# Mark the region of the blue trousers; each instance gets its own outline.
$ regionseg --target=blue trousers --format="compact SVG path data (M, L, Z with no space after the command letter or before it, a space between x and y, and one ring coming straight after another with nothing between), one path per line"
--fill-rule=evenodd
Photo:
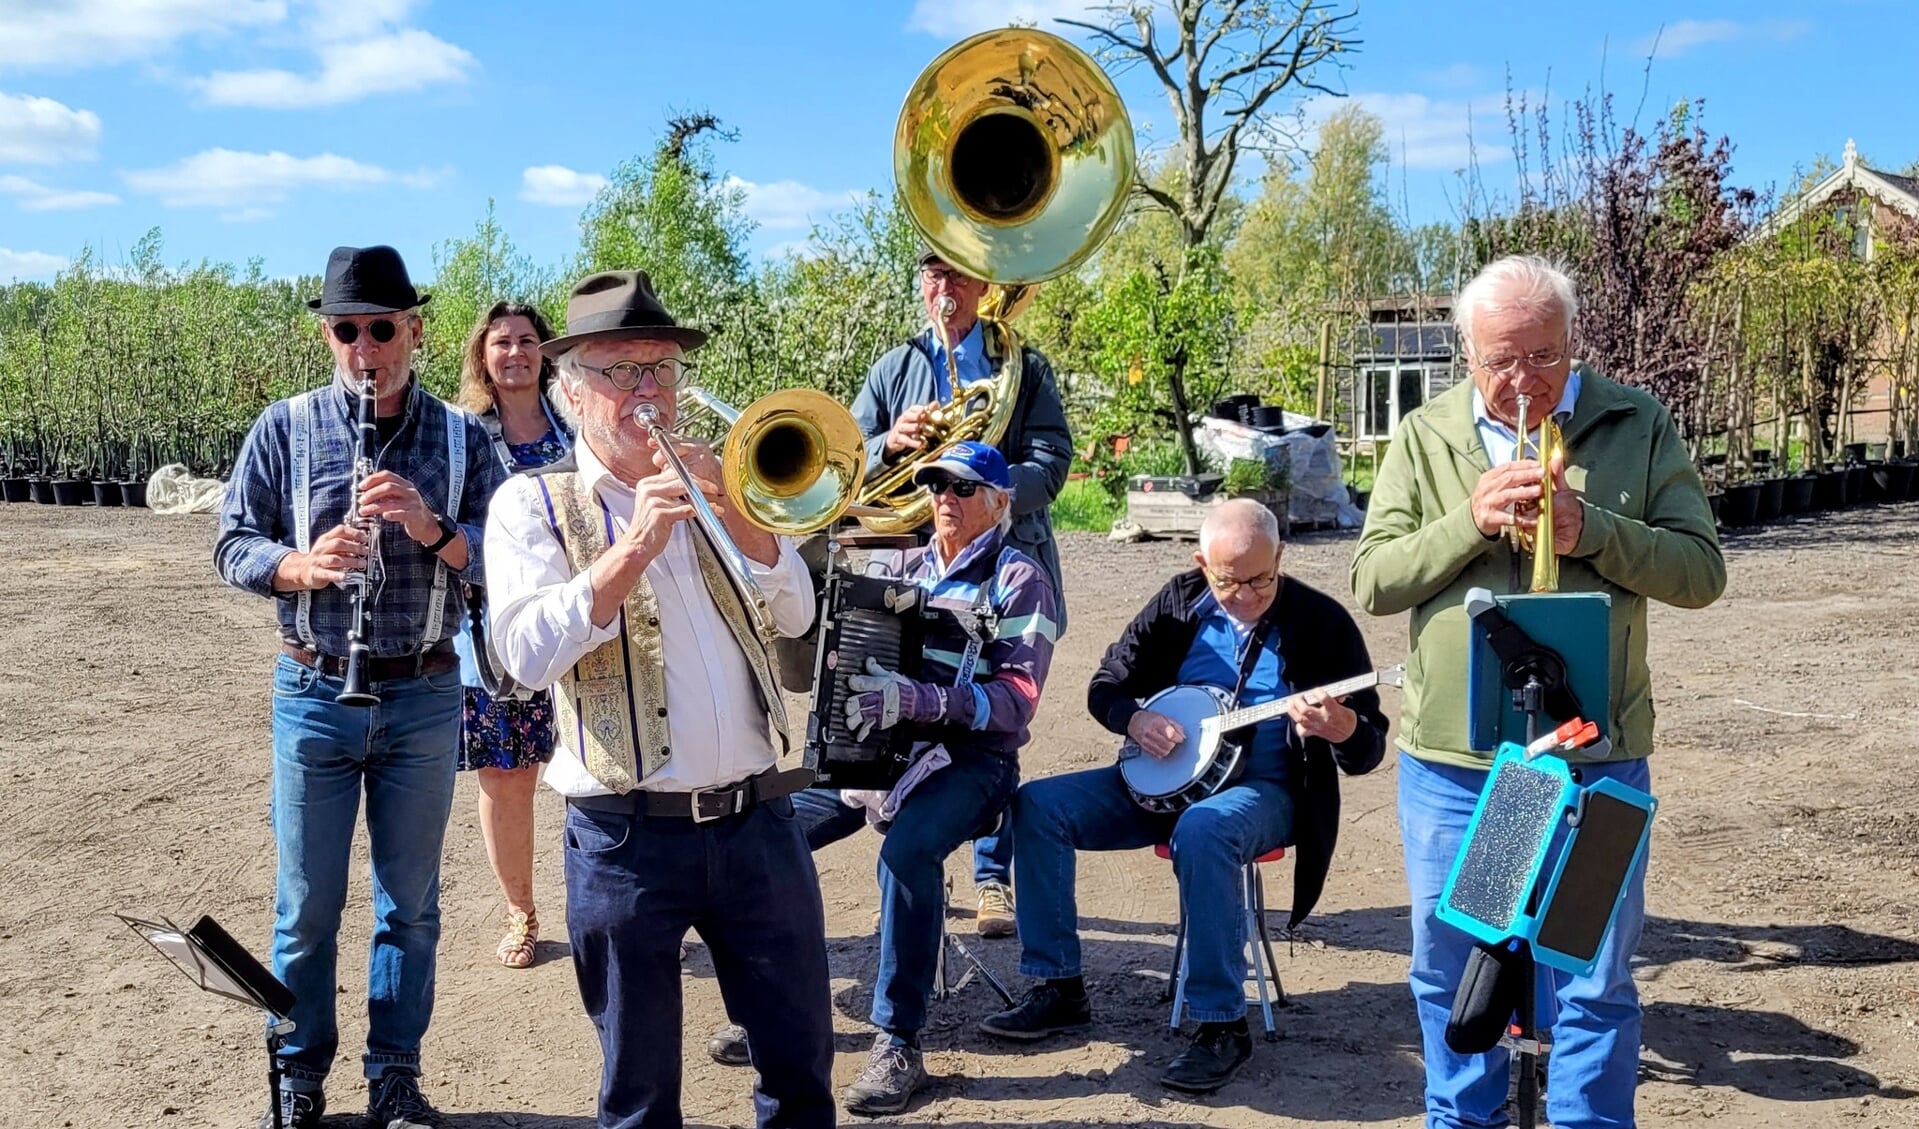
M881 949L870 1019L875 1026L899 1036L911 1035L924 1027L937 968L946 857L1005 809L1018 786L1018 763L1011 757L956 750L953 762L927 776L909 793L883 839L877 870L881 897ZM865 825L865 810L843 804L836 789L808 789L794 796L811 850L845 838Z
M1426 762L1401 753L1399 763L1398 807L1411 908L1412 954L1409 978L1421 1025L1426 1067L1426 1123L1429 1129L1497 1129L1506 1125L1509 1054L1503 1047L1481 1055L1459 1056L1446 1045L1444 1032L1460 977L1474 943L1471 937L1437 920L1436 908L1489 772ZM1552 1053L1546 1116L1555 1129L1614 1129L1635 1126L1634 1103L1642 1015L1629 964L1644 924L1644 862L1629 877L1623 903L1591 974L1579 977L1540 966L1537 994L1544 1025L1551 1021ZM1586 783L1608 777L1642 790L1651 790L1646 760L1579 766Z
M1144 811L1127 794L1118 766L1035 780L1021 787L1013 804L1019 844L1017 920L1022 947L1021 973L1051 980L1082 975L1076 894L1076 852L1138 849L1168 842L1187 924L1189 1015L1198 1022L1227 1022L1245 1015L1243 906L1240 877L1246 863L1292 841L1293 803L1283 784L1260 778L1227 788L1173 816Z
M421 1043L431 1017L440 927L439 876L444 833L452 802L462 696L458 671L374 684L382 702L367 709L335 703L343 683L281 656L275 666L272 716L274 751L271 821L277 847L276 918L272 950L273 971L297 997L290 1018L296 1022L281 1051L287 1089L318 1089L333 1065L339 1041L335 1004L338 932L347 893L350 852L362 791L366 798L374 920L367 983L368 1033L362 1069L370 1080L395 1067L418 1073Z
M756 1117L761 1127L831 1127L836 1117L830 1090L833 1032L819 883L791 799L779 797L738 815L699 825L686 818L649 817L568 804L565 825L566 918L581 999L599 1034L603 1058L598 1121L599 1129L677 1129L681 1124L682 973L678 947L688 928L697 932L709 950L727 1012L747 1030L754 1069Z
M1014 837L1010 805L1001 813L993 832L974 839L975 885L996 883L1010 887L1012 880Z

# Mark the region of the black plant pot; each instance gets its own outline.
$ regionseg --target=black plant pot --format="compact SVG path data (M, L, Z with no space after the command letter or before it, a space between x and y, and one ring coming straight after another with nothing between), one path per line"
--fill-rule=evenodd
M1756 472L1765 472L1770 470L1772 453L1770 449L1758 448L1751 451L1751 467Z
M1725 492L1720 515L1722 523L1729 528L1750 526L1755 522L1759 504L1762 485L1754 481L1729 486Z
M92 499L90 484L83 480L71 479L55 479L52 484L55 504L62 506L82 506Z
M1906 458L1906 444L1904 440L1897 440L1890 443L1890 458L1894 460L1900 460Z
M1834 469L1819 472L1816 477L1814 508L1818 510L1830 510L1843 508L1846 504L1847 496L1846 488L1848 479L1847 471Z
M1817 479L1813 474L1801 474L1787 480L1782 514L1791 515L1810 513L1814 508L1814 498Z
M1722 523L1723 493L1713 493L1708 495L1709 507L1716 526Z
M1903 502L1911 498L1914 476L1919 467L1907 462L1890 462L1874 468L1874 477L1880 488L1881 500L1888 502Z
M44 477L36 477L29 480L30 494L33 501L37 503L50 505L55 503L55 496L52 484L52 480Z
M128 507L139 508L146 508L147 504L146 492L147 484L145 480L126 480L118 484L124 505Z
M1759 500L1756 507L1755 522L1762 524L1777 520L1782 514L1785 479L1776 477L1763 480L1760 484Z
M23 503L31 501L31 489L29 480L24 477L11 477L0 480L0 496L4 496L5 501L9 503Z
M124 504L118 481L109 480L95 480L91 485L94 504L103 507L120 507Z
M1847 505L1860 505L1869 503L1875 500L1870 468L1863 465L1854 465L1846 468L1847 480Z

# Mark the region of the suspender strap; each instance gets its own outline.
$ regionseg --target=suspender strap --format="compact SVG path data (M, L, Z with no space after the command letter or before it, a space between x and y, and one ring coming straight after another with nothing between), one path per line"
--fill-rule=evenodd
M311 412L319 389L292 397L289 401L290 425L289 454L294 519L295 547L302 555L309 551L311 543L310 515L311 511ZM302 589L297 595L296 636L308 650L318 650L311 626L311 591Z
M443 404L447 437L449 480L446 514L450 520L458 521L466 467L466 432L462 412L451 405ZM426 651L439 642L442 636L449 572L443 560L436 555L434 561L434 577L429 597L429 605L421 638L421 651ZM480 551L480 546L468 545L469 555Z

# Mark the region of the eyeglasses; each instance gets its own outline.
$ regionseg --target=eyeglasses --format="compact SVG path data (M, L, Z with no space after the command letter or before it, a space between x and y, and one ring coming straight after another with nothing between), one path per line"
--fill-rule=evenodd
M945 267L936 267L929 266L921 268L920 272L922 280L931 285L938 285L942 283L950 287L969 281L970 277L958 271Z
M601 369L573 362L574 367L583 372L602 376L619 391L632 391L644 381L659 389L671 389L692 378L696 371L694 367L677 358L666 358L659 361L645 364L626 359Z
M365 330L376 343L387 343L395 338L397 331L396 322L383 318L368 323ZM362 329L357 323L346 321L332 323L330 330L335 339L343 345L352 345L359 337Z
M1481 367L1492 374L1504 376L1514 374L1521 364L1534 371L1543 371L1554 367L1565 359L1567 349L1562 346L1535 351L1523 356L1506 356L1478 362Z
M958 498L965 499L973 497L984 484L976 481L939 477L929 479L924 485L928 492L935 497L942 495L950 490Z
M1265 592L1275 584L1280 573L1276 565L1269 573L1262 577L1243 580L1219 577L1209 569L1202 570L1205 574L1212 589L1221 596L1231 596L1243 587L1255 592Z

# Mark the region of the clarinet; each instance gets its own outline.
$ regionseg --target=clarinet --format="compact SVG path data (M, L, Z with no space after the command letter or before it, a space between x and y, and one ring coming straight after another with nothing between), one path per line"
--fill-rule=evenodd
M381 698L370 689L371 645L370 613L378 558L379 521L375 518L362 518L359 513L361 495L366 480L373 472L373 456L378 444L376 417L377 401L375 371L363 371L356 398L354 455L350 507L346 522L365 533L366 555L363 566L346 577L345 584L352 599L352 624L349 631L347 662L343 688L336 696L337 703L366 708L378 704Z

